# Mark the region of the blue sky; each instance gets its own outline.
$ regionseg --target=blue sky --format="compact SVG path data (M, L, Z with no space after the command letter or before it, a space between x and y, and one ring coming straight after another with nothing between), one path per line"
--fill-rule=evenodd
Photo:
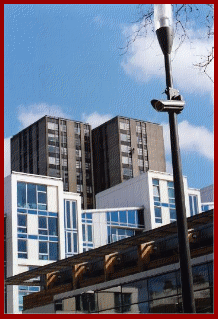
M155 98L166 98L162 93L165 89L165 81L162 55L154 33L149 28L147 37L139 37L124 55L120 48L125 47L127 36L132 34L138 28L134 22L138 20L138 12L137 5L123 4L82 4L47 5L43 4L6 4L5 9L5 90L4 120L5 148L5 175L8 175L9 165L9 138L45 114L64 117L90 123L94 127L115 116L120 115L144 120L162 124L164 128L167 168L171 172L171 163L169 142L168 115L156 112L151 106L150 101ZM185 41L181 48L172 54L173 59L172 64L174 83L174 87L178 89L186 101L185 109L178 117L183 174L188 177L189 187L200 188L213 184L213 84L206 75L193 66L212 44L211 40L205 39L200 17L197 21L190 21L188 27L189 41ZM175 36L174 45L174 52L179 40ZM208 71L213 74L212 64Z

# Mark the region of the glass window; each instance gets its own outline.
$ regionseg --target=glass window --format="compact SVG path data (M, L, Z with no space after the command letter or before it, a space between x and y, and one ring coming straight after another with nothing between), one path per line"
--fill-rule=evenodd
M206 264L207 265L202 265L196 266L192 268L193 279L194 289L195 290L206 288L207 288L210 286L209 282L208 269L208 265Z
M117 307L118 300L115 301L115 294L120 294L121 296L121 286L116 286L118 287L114 287L102 290L97 292L98 307L99 311L109 310L110 309L114 309L115 304L115 302Z
M49 235L58 236L57 223L57 218L50 218L49 216L48 221L48 223Z
M177 313L177 315L180 311L179 310L178 297L174 296L171 297L158 299L153 300L149 302L149 312L152 313L161 313L159 314L168 313Z
M175 209L170 209L170 221L172 222L177 220L176 211Z
M125 293L131 293L131 298L127 301L126 299L125 304L129 304L140 303L148 300L148 293L147 280L141 280L139 281L133 282L126 284L122 285L122 292Z
M122 164L126 164L127 165L132 164L132 158L130 157L122 156Z
M77 228L77 224L76 213L76 202L72 202L72 218L73 228Z
M197 195L189 195L189 199L190 211L190 215L193 216L197 214L198 214L198 206Z
M211 297L210 290L208 289L200 291L195 291L194 294L195 301L196 313L200 313L205 314L214 312L213 311L212 299Z
M121 133L120 135L121 141L128 142L130 142L130 135L128 134L123 134Z
M58 243L50 242L49 243L49 260L54 260L52 261L58 260Z
M47 202L47 194L46 193L38 192L38 203L42 204L46 204Z
M128 219L128 224L135 224L135 211L127 211Z
M123 175L130 177L134 176L133 175L133 173L131 168L123 168Z
M44 229L42 228L47 229L47 219L48 218L44 217L39 216L38 219L39 228L41 228Z
M88 239L88 241L92 241L92 226L91 225L87 225Z
M71 233L69 232L67 232L67 245L68 243L67 248L67 252L72 252L71 241Z
M153 299L162 298L177 294L176 276L175 272L173 272L171 273L166 274L159 276L158 276L148 279L149 299Z
M119 214L120 219L120 223L128 224L127 223L127 212L125 211L120 211Z
M161 207L154 207L155 215L155 223L162 223L162 220Z
M118 212L111 212L111 222L119 223L118 222Z
M27 225L27 215L22 214L18 214L18 226L22 226L26 227Z
M36 185L34 184L27 184L27 197L28 207L34 209L38 208L37 207L36 192Z
M25 209L26 205L26 183L20 182L18 182L17 185L17 206L20 207L24 207Z
M48 260L48 242L39 241L39 259L42 260Z
M26 240L18 239L18 258L22 258L27 259L27 242Z

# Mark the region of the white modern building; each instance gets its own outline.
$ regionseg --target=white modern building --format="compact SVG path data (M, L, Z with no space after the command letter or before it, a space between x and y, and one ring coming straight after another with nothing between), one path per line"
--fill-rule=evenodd
M120 207L144 207L144 218L145 230L149 230L167 224L176 220L175 201L173 178L173 175L167 173L152 171L147 171L139 176L135 177L102 192L96 195L96 205L98 210L102 209ZM191 188L188 188L187 178L183 177L184 187L186 210L187 217L193 216L201 212L201 203L200 190Z
M176 220L174 190L171 174L149 171L145 173L97 194L96 200L98 209L81 210L81 198L78 193L63 192L63 181L59 178L14 172L5 178L4 212L6 220L5 238L6 246L5 275L10 277L29 270L39 266L43 266L55 261L73 256L80 253L114 242L169 223ZM38 286L31 285L29 286L7 286L6 301L6 313L21 313L23 306L23 296L40 289ZM195 215L201 212L200 190L188 188L187 180L184 176L184 183L187 217Z
M78 193L63 192L63 181L59 178L35 175L25 173L11 172L13 173L5 178L4 192L5 190L4 203L6 252L5 263L5 276L9 277L32 269L39 266L43 266L55 261L69 257L83 252L136 234L144 230L144 224L143 217L144 213L142 207L130 207L118 209L94 210L81 211L81 197ZM23 296L35 291L39 291L39 287L33 285L31 286L8 286L6 292L6 306L5 312L10 313L21 313L23 306Z
M41 266L66 257L70 254L81 252L83 251L82 234L82 224L77 222L81 219L81 199L80 195L75 193L63 192L63 184L62 179L14 172L5 178L4 193L4 213L6 217L6 227L5 231L6 247L6 271L7 277ZM7 313L20 313L22 310L22 297L32 291L36 291L40 288L33 286L26 287L20 286L7 287ZM68 250L65 250L65 237L67 241Z

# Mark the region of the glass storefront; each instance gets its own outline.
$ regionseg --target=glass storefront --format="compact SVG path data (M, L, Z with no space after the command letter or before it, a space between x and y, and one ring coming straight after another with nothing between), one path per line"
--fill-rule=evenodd
M101 290L89 291L80 295L62 301L62 311L72 313L99 313L103 314L112 313L118 314L123 313L129 314L133 313L137 314L154 313L182 313L182 306L181 287L180 274L178 270L160 275L146 278L142 280L133 281L106 289ZM211 262L193 267L194 293L197 313L213 313L213 264Z

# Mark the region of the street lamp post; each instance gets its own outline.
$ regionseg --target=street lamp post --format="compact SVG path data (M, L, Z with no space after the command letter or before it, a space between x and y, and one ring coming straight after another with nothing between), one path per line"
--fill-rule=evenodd
M185 103L177 90L173 89L173 85L171 67L171 57L170 57L173 41L172 12L172 4L154 4L154 13L155 27L158 40L163 53L165 62L166 82L167 87L165 92L167 95L168 100L161 101L153 100L151 101L152 105L157 111L168 112L169 116L171 147L173 171L175 195L175 201L177 220L180 264L182 288L183 312L186 313L195 313L195 305L193 289L193 283L191 263L190 250L188 236L184 190L181 161L179 143L178 131L177 116L182 110Z

